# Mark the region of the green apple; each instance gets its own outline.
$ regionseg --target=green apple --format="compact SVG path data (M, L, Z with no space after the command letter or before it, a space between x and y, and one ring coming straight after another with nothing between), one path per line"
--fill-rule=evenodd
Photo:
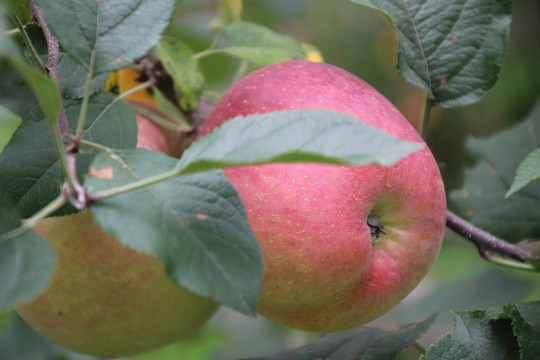
M92 217L90 211L86 210L78 214L41 220L34 229L41 236L56 250L57 262L53 276L43 292L36 298L18 307L17 311L30 325L45 337L66 348L81 353L103 357L119 357L151 350L171 343L197 330L211 317L218 308L218 304L180 287L168 277L162 264L151 255L140 253L121 244L118 240L102 230ZM138 115L139 136L138 147L169 153L170 148L162 133L155 124Z
M397 137L423 144L423 149L406 157L393 166L344 166L304 163L236 167L223 170L236 189L245 205L249 222L262 248L265 270L258 302L258 312L265 318L288 327L315 332L332 332L355 327L377 318L398 303L423 279L440 250L446 220L446 196L440 173L434 157L417 132L392 104L372 87L352 74L329 64L295 60L262 68L248 75L233 85L224 95L214 109L199 136L203 136L235 116L291 109L328 109L346 113Z

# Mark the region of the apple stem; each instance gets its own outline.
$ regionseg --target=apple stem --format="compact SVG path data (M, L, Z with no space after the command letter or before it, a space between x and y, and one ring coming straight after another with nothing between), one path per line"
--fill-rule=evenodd
M477 247L481 257L492 262L501 264L499 260L495 261L489 254L489 251L499 253L523 262L523 258L538 258L538 256L528 250L519 247L513 244L507 242L473 225L452 212L447 210L447 220L446 224L448 228L474 243Z

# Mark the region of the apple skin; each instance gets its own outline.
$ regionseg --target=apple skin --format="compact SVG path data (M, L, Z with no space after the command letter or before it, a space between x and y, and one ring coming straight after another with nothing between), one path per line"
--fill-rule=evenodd
M203 325L220 306L210 299L204 298L180 287L168 277L162 264L151 255L140 253L121 244L118 240L102 230L92 217L90 211L86 210L81 213L66 216L43 219L33 229L54 248L57 258L54 274L43 292L30 302L20 305L17 310L27 323L48 339L66 348L80 353L102 357L118 357L141 353L166 345L192 333ZM160 129L147 119L138 115L139 136L137 146L170 154L171 150Z
M437 164L428 146L408 156L392 166L346 166L301 163L237 167L224 169L225 174L236 188L246 208L248 219L262 249L265 265L262 289L258 299L258 313L271 321L295 329L316 332L333 332L358 326L375 319L397 304L423 279L440 250L446 221L446 200L444 187ZM233 85L221 98L201 130L199 138L235 116L291 109L326 109L347 113L396 137L424 144L418 133L390 102L368 84L344 70L328 64L296 59L260 69L248 75ZM373 238L368 215L375 215L384 232Z

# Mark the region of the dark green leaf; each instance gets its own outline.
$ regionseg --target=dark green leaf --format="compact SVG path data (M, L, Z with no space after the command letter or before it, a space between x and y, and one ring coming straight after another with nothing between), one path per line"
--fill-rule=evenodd
M519 304L514 306L511 314L514 333L517 338L519 344L522 360L537 360L540 354L540 302L531 302L533 303Z
M520 164L517 170L517 174L515 179L507 193L507 197L518 191L524 187L531 182L540 180L540 148L539 148L529 154Z
M19 53L12 41L4 33L3 16L0 16L0 56L5 58L5 59L25 81L33 91L40 103L44 113L49 120L55 120L61 109L61 102L60 93L55 82L43 73L26 63L23 57Z
M510 319L512 322L513 331L519 345L521 355L520 360L537 360L540 353L540 301L521 304L508 303L501 308L488 310L492 319Z
M398 70L405 80L433 94L435 106L450 107L469 104L478 101L495 84L508 47L511 18L511 0L483 0L437 1L415 0L408 1L394 0L353 0L352 1L378 9L390 17L396 29L398 40Z
M179 177L121 195L101 200L90 205L95 219L104 230L117 237L123 244L136 250L151 254L163 262L168 273L179 285L203 296L208 297L236 310L252 315L256 313L256 303L263 271L262 257L255 237L249 226L243 205L235 189L220 170ZM97 175L104 170L111 175L98 177L88 177L84 186L92 192L128 184L172 169L177 160L156 152L141 149L120 151L111 155L99 154L91 165Z
M194 56L194 52L184 43L174 38L166 37L161 39L156 48L157 54L169 75L173 78L176 88L179 92L180 96L180 104L183 109L187 111L192 111L196 109L202 90L204 80L203 75L199 68L197 61Z
M98 360L98 358L76 354L64 349L48 340L43 337L28 325L19 316L15 316L15 318L9 329L4 333L0 335L0 354L2 354L2 359L9 360Z
M311 360L315 359L328 360L384 359L389 360L394 359L422 335L432 325L435 320L435 316L431 316L425 320L415 323L403 326L396 330L384 330L367 326L323 336L319 341L275 355L253 359L251 360Z
M454 312L455 325L455 329L453 333L445 335L429 348L425 356L420 357L423 360L453 360L457 359L466 360L508 360L519 359L519 352L518 345L513 335L510 321L505 319L497 320L492 320L485 311L476 310L468 312Z
M37 0L48 23L59 42L72 59L88 72L94 57L94 73L98 74L115 70L128 65L135 59L142 56L153 46L157 43L162 32L167 25L174 8L174 0L109 0L97 1L75 0Z
M0 155L0 188L4 189L10 200L14 204L21 217L27 218L39 210L58 196L63 178L55 149L52 142L47 123L40 108L36 108L27 115ZM106 93L98 93L90 98L87 121L83 139L93 141L114 148L135 148L137 140L137 129L134 111L127 104L121 101L113 102L116 96ZM70 100L65 103L65 110L71 130L75 130L80 110L80 101ZM86 150L77 157L77 170L80 178L85 174L92 157L92 152Z
M510 188L520 161L537 148L540 141L540 106L538 106L531 116L525 121L486 139L479 139L471 138L467 143L467 149L474 162L473 167L466 170L463 188L451 192L449 196L449 206L462 217L475 225L508 241L516 242L526 238L540 238L540 182L532 183L507 199L506 195Z
M391 165L421 148L421 144L409 142L393 137L346 114L325 110L293 110L273 112L231 119L187 149L176 167L186 173L236 165L275 162L318 162L340 164L374 164Z
M60 86L63 95L72 98L83 98L88 74L83 67L77 64L64 52L60 51L57 68ZM27 34L37 52L44 63L48 63L48 44L40 25L36 23L26 25L25 29ZM109 76L108 72L94 76L91 86L91 94L95 93L103 88ZM27 53L27 57L31 60L31 56Z
M0 57L0 89L9 89L9 91L2 91L0 94L0 104L21 117L25 115L39 103L32 90L25 81L15 70L6 59Z
M0 192L0 312L11 308L23 301L28 300L38 294L48 281L53 272L55 261L55 251L35 233L31 229L13 238L4 238L6 233L19 227L21 223L15 212L13 207L4 194Z
M218 34L212 46L207 53L222 52L244 59L258 66L264 66L292 59L306 59L306 51L298 41L291 37L276 33L266 27L256 24L243 21L237 21L223 28Z

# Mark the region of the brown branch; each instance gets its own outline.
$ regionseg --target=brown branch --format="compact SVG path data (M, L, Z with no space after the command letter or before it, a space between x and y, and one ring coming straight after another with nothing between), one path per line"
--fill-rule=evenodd
M487 258L486 251L491 251L511 257L519 260L523 260L523 258L537 258L538 256L528 250L519 247L513 244L507 242L471 224L450 211L447 211L447 227L462 236L474 243L478 248L479 252L482 257Z

